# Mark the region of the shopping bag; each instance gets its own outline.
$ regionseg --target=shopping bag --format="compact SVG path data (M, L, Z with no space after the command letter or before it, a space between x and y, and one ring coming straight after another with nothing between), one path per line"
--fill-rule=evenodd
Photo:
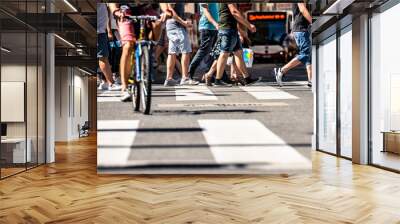
M254 53L251 49L247 48L244 48L243 51L243 59L247 68L251 68L253 64L254 58ZM233 56L229 56L227 61L227 65L232 65L233 61Z
M245 64L247 68L251 68L253 64L254 58L254 53L251 49L247 48L244 48L243 51L243 57Z

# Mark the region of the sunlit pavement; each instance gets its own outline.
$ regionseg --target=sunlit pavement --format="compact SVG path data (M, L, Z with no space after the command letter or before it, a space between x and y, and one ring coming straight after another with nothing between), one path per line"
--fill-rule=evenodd
M272 65L256 65L250 71L252 75L263 75L263 82L247 87L217 88L204 86L164 87L160 85L154 85L152 115L133 113L131 103L121 103L118 98L119 92L98 92L98 158L99 172L108 173L252 173L264 174L288 172L304 172L311 168L309 152L313 125L313 100L311 91L306 85L305 70L298 69L288 75L283 87L276 87L271 71Z

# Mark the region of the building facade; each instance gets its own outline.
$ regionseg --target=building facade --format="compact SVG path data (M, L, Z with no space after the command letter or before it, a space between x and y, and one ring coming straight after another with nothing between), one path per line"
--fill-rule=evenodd
M395 171L400 171L399 139L400 121L400 87L400 70L396 64L397 56L400 46L397 42L396 21L400 20L400 4L396 1L362 1L328 1L324 4L313 4L313 14L318 15L312 27L313 39L313 62L315 74L314 86L315 100L315 124L314 147L318 150L349 159L356 163L363 164L368 164Z

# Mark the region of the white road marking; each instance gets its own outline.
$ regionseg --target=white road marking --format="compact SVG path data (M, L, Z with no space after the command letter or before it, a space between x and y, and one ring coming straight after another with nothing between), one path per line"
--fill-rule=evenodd
M109 102L121 102L120 99L120 97L98 97L97 100L98 103Z
M98 125L97 140L98 149L97 150L97 162L98 166L123 166L127 164L131 148L129 148L133 145L136 134L136 130L139 126L139 120L99 120L97 124Z
M199 125L203 129L203 134L217 163L222 164L232 163L259 164L270 165L278 167L286 167L290 169L294 167L299 167L308 169L312 168L310 159L305 157L275 134L258 121L250 120L199 120Z
M247 87L239 87L243 90L247 92L259 100L277 100L294 99L298 99L298 97L293 95L286 92L270 86L251 86Z
M199 86L179 86L175 87L175 93L177 102L178 101L210 101L217 100L217 98L211 90L206 87L208 86L197 85Z
M101 103L102 102L120 102L121 92L119 91L98 91L97 94L97 102Z
M179 108L181 107L186 108L190 107L194 108L215 107L223 107L221 108L228 107L277 107L288 106L288 104L283 102L271 102L251 103L242 103L238 102L238 103L233 102L231 103L192 103L184 104L186 103L178 104L157 104L157 107L162 108Z

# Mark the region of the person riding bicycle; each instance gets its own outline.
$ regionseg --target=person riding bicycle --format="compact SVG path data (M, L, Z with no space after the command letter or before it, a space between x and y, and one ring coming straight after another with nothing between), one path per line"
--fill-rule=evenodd
M120 35L122 47L122 52L120 62L120 71L122 90L122 94L121 101L124 102L131 100L131 96L128 91L128 81L132 68L132 64L130 60L130 57L133 51L134 46L136 41L136 38L132 21L125 18L127 16L132 15L132 10L130 4L124 4L110 3L109 7L112 13L117 19L118 27Z
M126 102L131 100L131 95L128 91L128 87L130 74L132 70L132 66L131 57L135 45L136 39L139 34L140 30L139 24L135 23L131 20L126 18L127 16L148 15L158 15L151 4L129 3L124 4L110 3L110 8L113 14L117 18L118 24L118 28L120 33L122 46L122 53L120 63L120 70L122 86L122 91L123 93L121 99L122 102Z

